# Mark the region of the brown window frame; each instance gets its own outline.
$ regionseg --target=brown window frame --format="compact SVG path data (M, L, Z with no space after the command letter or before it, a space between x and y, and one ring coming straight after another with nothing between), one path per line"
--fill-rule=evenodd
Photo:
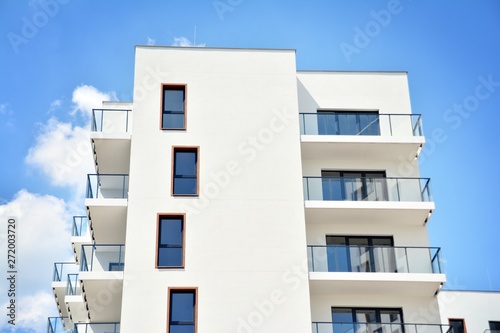
M167 328L167 333L171 332L170 331L170 320L171 300L171 295L172 291L179 291L194 292L195 296L194 318L194 332L196 333L197 331L198 317L198 287L168 287L167 304L167 309L166 314L167 320L166 324Z
M451 326L451 322L449 322L453 320L456 321L461 321L463 323L464 333L467 333L466 322L464 318L448 318L448 322Z
M180 83L176 83L174 84L162 84L160 94L161 94L160 98L161 102L160 117L160 130L165 131L183 131L187 129L187 84ZM164 91L168 88L182 88L184 91L184 127L180 128L167 128L163 127L163 121L164 99Z
M200 177L200 146L172 146L171 167L171 197L199 197ZM176 151L193 151L195 150L196 152L196 194L174 194L175 169L175 155Z
M186 213L158 213L157 216L156 242L155 263L155 268L160 269L181 269L185 268L185 258L186 236ZM160 222L162 218L169 218L173 218L177 217L182 219L183 228L182 241L182 266L162 266L158 265L159 254L160 236Z

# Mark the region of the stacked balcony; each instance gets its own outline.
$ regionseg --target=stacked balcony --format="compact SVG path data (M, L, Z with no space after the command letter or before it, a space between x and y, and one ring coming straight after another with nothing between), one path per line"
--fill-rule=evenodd
M427 243L420 228L428 222L435 207L431 192L430 179L419 177L417 160L425 142L423 134L421 116L413 114L380 114L374 111L362 111L350 112L319 110L315 113L300 113L302 166L305 173L303 181L305 216L308 239L313 242L307 247L309 280L313 322L312 333L333 332L449 332L450 326L430 323L403 323L403 308L411 313L411 299L421 299L432 300L446 280L440 266L440 249L422 246L395 246L393 242L409 241L418 245ZM399 319L394 322L383 322L389 318L347 316L343 318L332 316L331 304L370 310L391 307L398 309ZM405 173L398 168L400 162L408 163L412 169ZM413 241L409 235L414 231L418 232ZM350 239L342 244L341 238ZM399 177L401 173L409 177Z
M93 110L91 137L96 173L87 175L87 186L85 203L87 215L74 217L71 241L76 262L55 264L53 288L60 317L65 319L49 319L47 332L67 332L118 333L120 329L120 318L123 284L123 277L125 250L126 213L128 201L128 178L130 155L131 110L118 108L122 106L131 106L130 104L108 103L114 109L99 109Z

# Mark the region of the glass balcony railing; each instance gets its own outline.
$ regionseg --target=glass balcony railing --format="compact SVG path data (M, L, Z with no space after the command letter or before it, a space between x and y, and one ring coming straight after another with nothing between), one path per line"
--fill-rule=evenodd
M75 274L67 274L67 286L66 295L80 295L81 293L81 287L79 279L79 274L77 273L73 273Z
M87 216L73 216L73 221L72 236L81 236L85 235L87 231L88 221Z
M47 329L47 333L75 333L77 332L75 327L69 323L68 318L66 317L49 317L48 320ZM66 321L66 326L65 324Z
M74 273L78 272L78 265L74 262L55 262L54 264L53 281L55 282L59 282L64 281L65 278L67 278L67 274L70 273Z
M452 333L452 329L449 325L435 324L395 323L384 323L380 322L368 323L346 322L338 322L334 323L330 322L313 322L312 327L312 333L342 333L365 332L390 333Z
M93 109L92 112L91 131L95 132L112 133L118 133L129 132L131 125L131 110L102 109Z
M125 174L88 174L87 179L87 187L86 198L91 198L95 199L100 198L128 198L129 176Z
M101 245L85 244L82 247L82 255L80 271L123 271L124 267L125 245L117 245L103 244Z
M120 323L76 323L75 327L78 333L120 333Z
M314 272L379 272L402 273L441 273L440 260L439 256L440 252L440 248L414 247L369 246L322 245L324 246L308 246L308 257L309 271Z
M350 112L320 111L316 113L300 113L300 122L301 134L306 135L340 135L363 136L423 136L421 114L379 114L375 112Z
M371 177L327 177L303 177L305 200L344 201L407 201L428 202L432 201L429 178L393 178Z

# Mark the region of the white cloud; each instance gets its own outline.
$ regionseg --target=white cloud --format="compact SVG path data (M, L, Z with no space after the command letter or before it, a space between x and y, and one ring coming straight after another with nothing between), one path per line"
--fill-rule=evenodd
M101 107L103 101L117 100L115 92L105 93L90 85L80 85L73 91L72 100L74 104L70 114L80 113L89 121L82 127L60 121L54 117L50 118L42 127L34 145L29 149L25 162L34 169L38 169L43 175L47 176L52 185L72 188L76 197L81 197L85 190L87 174L95 172L89 134L92 109ZM63 105L60 99L51 102L51 107Z
M174 44L173 42L172 46L180 46L185 47L194 46L201 47L205 47L206 44L205 43L199 44L194 45L190 40L184 37L174 37Z
M0 115L5 115L9 114L8 106L5 102L5 104L0 104Z
M35 294L19 298L17 301L18 303L18 308L16 322L16 329L10 332L15 332L19 330L34 332L45 332L47 328L47 317L54 317L58 315L56 311L54 296L52 292L40 291ZM6 324L2 329L2 332L9 332L10 324ZM6 308L8 304L3 304L1 308Z
M67 186L72 187L75 192L80 194L84 193L86 181L86 174L94 172L93 158L89 134L89 125L84 128L78 126L74 126L70 123L59 122L56 118L51 118L43 127L41 132L36 139L35 145L30 148L25 160L27 164L35 169L39 169L44 175L48 177L52 185L59 186Z
M71 215L64 200L48 195L39 195L31 193L26 190L21 190L16 195L13 200L4 205L0 205L0 221L7 221L9 217L14 217L17 222L16 234L17 238L17 293L18 313L16 327L34 329L35 332L42 332L46 324L47 316L57 315L54 298L51 292L51 285L53 270L53 263L57 261L64 261L71 257L70 238ZM0 244L6 245L6 228L0 228ZM6 295L6 284L2 283L0 287L0 292L3 300ZM2 271L6 271L6 261L1 261ZM3 303L1 308L5 309Z
M155 40L149 37L147 37L147 45L151 45L149 46L155 45Z
M51 113L58 109L62 106L62 100L60 99L56 99L50 104L49 113Z
M109 93L102 92L92 86L86 85L81 85L76 88L73 92L72 101L75 104L71 113L73 115L79 112L88 119L90 119L92 114L92 109L101 107L103 101L114 101L118 100L115 92L107 92Z

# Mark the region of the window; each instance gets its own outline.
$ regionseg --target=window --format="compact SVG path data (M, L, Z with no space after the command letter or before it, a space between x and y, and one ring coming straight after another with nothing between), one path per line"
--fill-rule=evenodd
M178 148L179 147L173 149L173 184L172 195L191 195L196 196L198 193L198 148Z
M169 289L168 333L196 333L196 317L197 313L196 304L196 298L197 289Z
M332 312L333 332L356 332L360 331L365 332L386 332L399 333L404 332L403 318L401 309L390 309L368 308L339 308L333 307Z
M491 332L492 333L500 333L500 321L489 321L489 328Z
M321 135L380 135L379 116L378 112L362 111L343 111L317 110L318 134Z
M395 257L393 237L387 236L326 236L328 267L328 272L397 272L396 258Z
M161 215L158 219L157 259L156 266L162 268L177 267L184 267L184 216L170 216Z
M388 201L388 196L385 172L346 171L322 171L323 200L336 200L359 201Z
M162 108L162 129L185 129L186 93L186 85L163 85Z
M122 262L110 262L109 265L109 271L123 271L124 269L124 263Z
M462 319L449 319L449 322L451 330L450 332L453 333L466 333L464 320Z

